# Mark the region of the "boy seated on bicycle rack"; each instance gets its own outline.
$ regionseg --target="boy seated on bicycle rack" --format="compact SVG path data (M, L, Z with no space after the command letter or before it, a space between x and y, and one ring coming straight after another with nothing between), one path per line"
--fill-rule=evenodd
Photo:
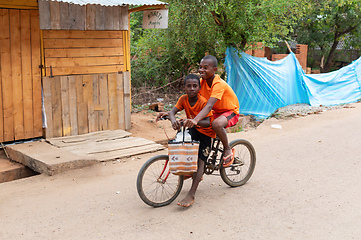
M165 116L168 115L172 125L173 129L178 130L181 128L182 123L185 124L190 119L196 117L207 104L207 100L199 94L200 88L200 80L198 76L194 74L188 74L184 80L184 86L186 94L181 96L173 109L167 113L160 113L157 118L156 121ZM198 151L197 172L193 174L192 179L193 179L191 187L186 197L178 203L179 206L188 207L194 203L195 195L198 185L202 178L204 171L204 167L211 149L212 138L217 137L210 124L213 117L211 112L208 112L205 116L189 129L192 139L200 142ZM175 117L175 113L184 109L187 117L185 120L177 120Z
M207 55L200 61L199 71L201 78L201 85L200 94L207 99L207 103L200 113L191 119L187 120L184 124L185 127L191 128L197 124L212 111L214 117L214 121L212 121L212 127L223 144L223 167L228 167L234 162L234 154L230 147L225 129L226 128L233 126L238 122L239 116L239 102L237 97L233 90L225 81L221 79L219 75L214 73L217 71L218 60L213 56Z

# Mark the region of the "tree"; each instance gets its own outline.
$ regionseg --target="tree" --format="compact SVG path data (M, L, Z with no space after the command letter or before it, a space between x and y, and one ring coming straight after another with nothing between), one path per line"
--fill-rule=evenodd
M293 27L299 18L303 16L303 0L248 0L169 0L169 20L168 29L154 30L146 30L135 46L137 54L132 62L133 74L139 78L146 77L148 82L159 82L159 78L169 78L180 77L197 68L197 65L206 52L216 56L222 63L226 48L232 46L241 51L251 47L253 43L261 42L268 46L272 46L279 41L284 39L293 31ZM141 71L138 67L146 68L148 73L137 74ZM146 67L150 62L152 66Z
M214 19L215 25L218 26L218 30L223 41L223 46L222 50L228 46L232 46L243 51L247 46L249 47L253 44L261 41L264 45L272 47L279 41L284 41L287 35L293 31L293 27L296 23L298 18L303 16L303 1L295 1L291 0L287 1L283 0L245 0L241 1L237 0L223 0L219 1L204 1L208 7L206 11L211 13Z
M336 47L341 40L344 40L346 44L344 48L359 48L361 44L361 0L311 0L307 6L307 14L304 18L300 19L299 24L295 31L296 35L296 42L308 44L310 48L320 48L322 55L322 59L326 59L325 64L321 60L320 72L329 72L335 56Z

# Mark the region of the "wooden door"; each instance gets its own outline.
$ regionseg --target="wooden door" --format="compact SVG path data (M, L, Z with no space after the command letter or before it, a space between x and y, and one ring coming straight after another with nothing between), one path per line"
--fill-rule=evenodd
M41 91L41 70L39 67L41 63L41 54L40 47L41 43L39 21L39 10L0 9L0 109L0 141L5 142L23 139L28 139L42 136L42 114Z

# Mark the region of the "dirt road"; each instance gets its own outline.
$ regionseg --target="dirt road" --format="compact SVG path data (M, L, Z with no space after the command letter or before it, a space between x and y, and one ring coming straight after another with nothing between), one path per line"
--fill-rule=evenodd
M305 117L281 121L270 119L261 124L258 129L229 135L230 139L245 138L252 142L257 150L257 165L253 176L247 184L239 188L229 188L224 184L219 176L205 176L199 187L196 197L196 203L187 209L179 208L175 202L166 207L154 209L144 204L137 195L135 183L139 168L150 156L163 153L143 155L138 159L98 165L53 176L40 175L25 179L0 184L0 239L176 239L326 239L360 239L361 195L359 184L361 180L361 104L352 104L353 108L343 108ZM187 181L179 198L184 197L191 183ZM281 125L282 129L270 128L271 123Z

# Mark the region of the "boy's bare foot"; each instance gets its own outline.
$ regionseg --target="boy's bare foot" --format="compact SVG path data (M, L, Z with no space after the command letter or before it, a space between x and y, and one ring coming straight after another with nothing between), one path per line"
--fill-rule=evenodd
M228 167L232 164L233 164L234 159L235 149L231 149L231 153L229 155L225 155L225 157L223 157L223 167Z
M177 205L184 207L188 207L192 205L195 201L195 198L193 196L187 195L184 199L177 203Z
M229 156L232 152L232 150L230 149L225 149L224 151L224 155L223 153L224 157L225 157Z

